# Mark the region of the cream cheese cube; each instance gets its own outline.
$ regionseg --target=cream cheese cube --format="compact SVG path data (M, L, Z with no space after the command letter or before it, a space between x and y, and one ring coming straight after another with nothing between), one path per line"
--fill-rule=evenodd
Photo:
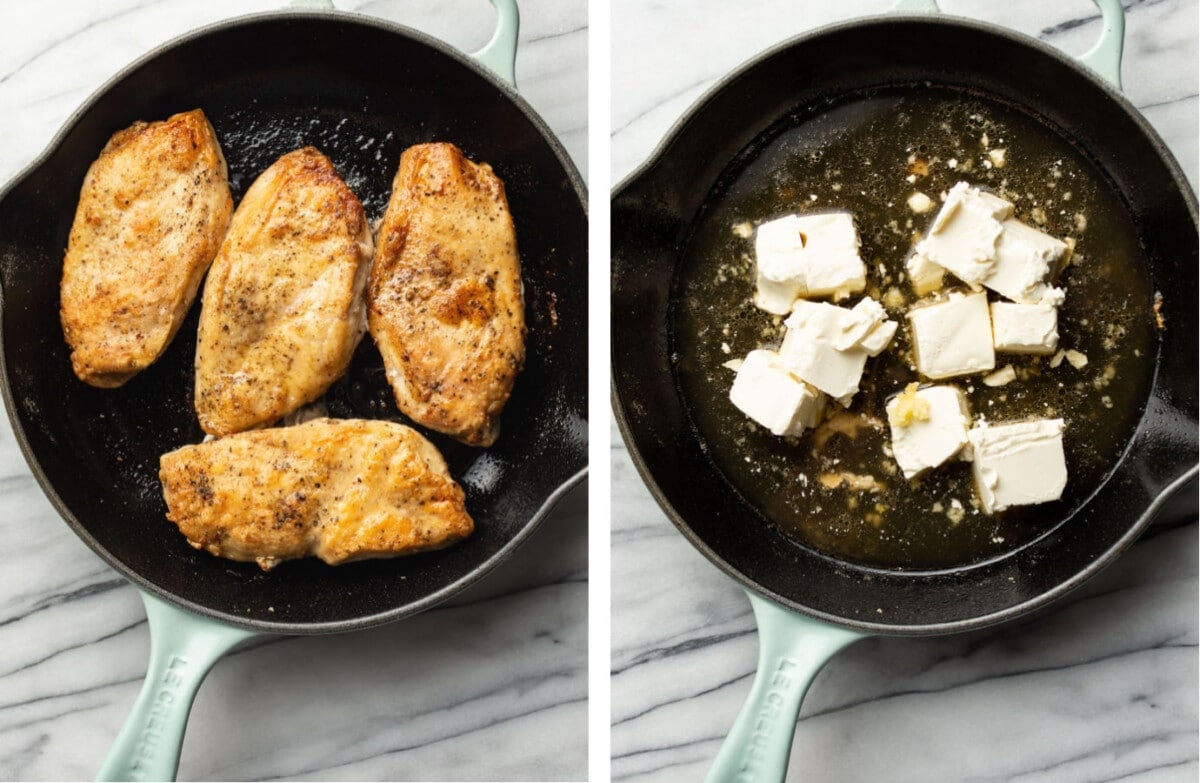
M819 334L832 342L840 337L844 331L844 323L850 312L844 308L829 303L798 300L794 304L788 317L784 322L788 330L804 330Z
M761 224L755 233L756 267L756 286L755 305L774 314L787 314L793 302L805 292L803 269L804 242L801 237L800 218L793 214Z
M840 350L846 350L858 345L881 324L887 319L886 312L880 303L868 296L862 299L852 309L838 308L842 313L840 333L834 339L835 346Z
M860 341L859 345L872 357L878 356L890 344L896 333L898 326L897 322L888 320L878 325Z
M990 513L1014 506L1048 502L1060 499L1068 478L1063 445L1064 420L1060 419L1044 419L1034 421L1000 425L980 424L968 431L975 482L984 511Z
M858 347L864 347L870 350L877 346L886 347L895 331L895 322L888 321L886 312L881 304L871 297L866 297L849 309L828 303L799 300L795 303L789 316L784 323L789 329L815 332L829 341L839 350L848 350Z
M993 370L995 366L995 357L987 297L984 293L962 294L954 293L946 301L911 308L907 314L912 330L917 366L920 373L933 380Z
M1031 304L1016 304L1004 302L993 302L990 306L994 347L997 352L1036 354L1042 355L1053 354L1057 348L1059 337L1057 329L1057 308L1051 305Z
M836 399L844 406L848 406L857 391L866 360L882 351L894 336L897 324L886 319L886 312L876 300L866 297L849 309L823 302L797 301L785 323L787 330L779 351L781 363L792 373Z
M940 289L944 282L945 269L931 261L919 253L914 253L906 262L905 266L914 292L920 297Z
M778 363L778 355L773 351L762 349L749 352L743 361L730 391L730 400L746 415L778 436L799 436L806 428L814 426L824 408L824 398L819 392L791 374Z
M789 215L761 224L756 231L756 288L755 303L760 308L776 314L786 314L797 299L803 297L831 297L840 299L865 289L865 265L859 256L859 240L851 215L847 213L826 213L811 215Z
M927 419L909 419L895 415L903 394L889 400L886 407L891 433L893 455L906 479L911 479L946 462L958 454L967 443L969 417L965 397L957 387L946 385L938 385L915 390L915 399L927 404Z
M866 267L859 254L860 241L851 215L843 212L804 216L802 230L807 238L805 249L806 261L805 278L806 296L815 298L828 297L839 300L864 290L866 283Z
M1003 231L997 243L995 262L990 275L981 282L985 286L1016 303L1061 305L1065 295L1063 291L1048 284L1059 272L1067 252L1067 244L1049 235L1028 226L1015 219L1009 219L1002 223Z
M754 302L757 307L772 314L783 315L788 313L792 305L802 294L804 290L801 284L772 281L764 277L761 271L757 275Z
M1013 212L1013 204L963 182L959 182L951 189L928 234L916 247L917 254L949 271L976 290L992 272L995 260L997 242L1003 231L1000 221L1007 219Z
M859 389L859 383L869 354L860 348L840 351L828 340L818 334L804 330L788 329L779 351L780 362L788 371L820 390L839 400L843 405L848 406L851 399Z

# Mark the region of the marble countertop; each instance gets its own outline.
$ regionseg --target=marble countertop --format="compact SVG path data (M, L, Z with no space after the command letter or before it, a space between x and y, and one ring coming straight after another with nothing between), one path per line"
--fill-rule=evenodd
M373 630L335 636L268 639L219 661L198 695L178 770L181 779L568 780L587 775L587 485L571 492L516 555L468 592L423 615ZM143 609L133 589L83 544L53 510L28 471L5 416L0 423L0 531L7 542L0 559L0 780L92 779L141 685L149 645ZM0 184L35 158L71 113L108 77L155 45L202 25L253 11L278 9L285 0L102 0L1 4L0 13ZM522 0L521 44L517 63L520 91L562 139L581 170L586 170L587 72L587 6L585 0ZM495 14L484 0L337 0L338 8L384 17L429 33L470 52L489 38Z
M1197 777L1197 525L1194 517L1156 526L1118 562L1042 616L970 634L927 638L871 638L843 650L817 677L803 707L792 753L791 780L849 781L1020 781L1054 783L1105 781L1194 781ZM757 655L756 631L746 595L688 544L667 520L641 482L614 426L612 482L612 779L645 783L702 779L749 690ZM617 183L648 156L675 121L718 79L762 49L817 26L887 10L886 0L724 2L720 0L613 0L612 177ZM1197 174L1197 0L1126 2L1125 92L1163 136L1195 187ZM1032 34L1070 53L1083 53L1098 33L1097 9L1086 0L1046 4L1037 0L942 0L943 10Z

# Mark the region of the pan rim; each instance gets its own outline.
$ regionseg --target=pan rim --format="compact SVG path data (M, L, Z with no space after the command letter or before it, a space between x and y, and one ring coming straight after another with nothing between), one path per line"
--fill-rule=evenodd
M616 200L647 174L669 151L697 114L719 94L760 64L794 47L804 45L817 38L853 29L874 26L930 25L963 28L1004 38L1048 56L1087 78L1130 117L1167 162L1176 185L1194 216L1198 208L1197 197L1176 159L1158 133L1126 96L1077 59L1046 43L1024 33L966 17L939 12L935 13L890 13L865 16L821 26L785 39L761 51L718 79L685 109L642 162L623 177L612 189L612 200Z
M417 600L379 612L334 621L288 622L253 619L203 606L171 593L115 557L93 537L63 502L31 450L29 440L19 418L9 378L8 356L4 348L4 322L0 317L0 395L21 454L46 498L71 531L108 565L137 588L150 593L186 611L263 634L294 635L320 635L361 630L389 623L431 609L477 582L507 560L538 529L556 505L588 476L587 452L584 448L582 466L551 491L513 537L486 559L457 580ZM479 75L523 114L550 148L574 190L585 219L588 214L587 186L573 160L542 118L512 86L467 55L439 39L396 22L364 14L335 10L283 10L238 15L187 31L153 47L117 71L87 96L62 124L43 150L0 187L0 205L59 151L65 138L113 89L138 70L172 49L227 30L256 24L293 20L357 24L421 43ZM0 279L0 313L6 305L2 278Z
M1111 563L1131 545L1178 490L1200 475L1200 464L1189 467L1163 487L1111 545L1074 574L1038 595L1013 605L984 614L950 621L902 625L847 618L801 604L768 589L730 564L700 538L664 494L636 444L633 430L617 380L618 359L614 351L610 356L612 371L610 403L627 452L643 483L663 512L690 544L741 587L796 612L841 627L876 635L909 636L947 634L982 628L1023 616L1064 596ZM641 179L652 179L655 167L668 156L692 123L718 96L763 63L792 49L827 35L874 26L932 25L967 29L1005 39L1045 55L1085 76L1131 119L1164 161L1178 193L1190 211L1193 225L1198 225L1197 198L1175 157L1160 136L1125 95L1079 61L1044 42L1022 33L973 19L939 14L886 14L861 17L823 26L788 38L756 54L713 83L705 92L688 106L646 158L613 188L611 199L615 203L640 184ZM1156 361L1147 402L1153 399L1161 367ZM1117 465L1124 461L1137 436L1127 442ZM1095 490L1084 505L1109 481L1110 475Z
M332 21L350 22L415 40L469 68L512 102L536 128L555 154L572 184L586 215L588 211L588 196L587 187L576 165L545 121L520 94L517 89L469 56L443 41L413 28L382 18L351 11L285 9L239 15L211 23L186 32L160 43L122 67L88 95L60 126L40 153L14 174L0 189L0 205L10 193L48 160L61 145L65 137L92 108L113 88L141 67L170 50L198 39L230 29L265 22L299 19L324 23Z
M630 458L643 484L670 522L691 546L740 587L797 613L837 626L879 636L924 636L952 634L985 628L1015 619L1053 602L1071 592L1110 564L1135 542L1158 512L1177 491L1200 476L1200 465L1194 465L1163 488L1139 516L1111 546L1074 575L1035 597L991 613L952 621L901 625L846 618L801 604L766 588L733 566L702 540L669 501L655 479L653 473L638 449L630 445L630 427L623 404L614 387L611 402L615 418Z

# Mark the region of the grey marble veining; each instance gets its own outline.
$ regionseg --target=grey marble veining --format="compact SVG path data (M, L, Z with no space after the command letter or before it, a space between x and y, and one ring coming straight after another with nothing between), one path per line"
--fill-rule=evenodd
M1172 783L1197 779L1197 525L1194 519L1155 527L1117 563L1041 616L971 634L928 638L871 638L842 651L818 676L805 702L795 737L789 779L830 782L1019 781L1026 783L1079 783L1101 781ZM614 426L612 433L612 730L613 780L647 783L702 779L749 690L758 651L753 617L744 593L684 540L645 490ZM887 10L887 0L719 2L715 0L614 0L613 10L612 177L617 183L645 160L679 117L718 79L764 48L818 26ZM1167 142L1194 186L1197 181L1197 2L1193 0L1126 2L1125 92ZM1017 29L1077 55L1089 48L1099 29L1096 7L1088 0L1048 3L1031 0L943 0L944 11Z
M218 662L196 700L181 760L180 779L570 780L587 776L587 487L570 493L514 557L466 593L428 613L378 629L336 636L258 640ZM141 685L149 643L143 609L133 589L78 540L45 499L26 466L5 417L0 425L0 530L7 542L0 554L0 779L92 779ZM79 104L112 74L156 45L204 24L249 12L280 8L283 0L118 0L0 4L0 182L5 182L36 157ZM586 170L586 2L523 0L518 79L521 92L560 137L582 170ZM399 21L469 51L480 47L491 34L494 14L486 0L444 0L440 2L339 0L338 7Z

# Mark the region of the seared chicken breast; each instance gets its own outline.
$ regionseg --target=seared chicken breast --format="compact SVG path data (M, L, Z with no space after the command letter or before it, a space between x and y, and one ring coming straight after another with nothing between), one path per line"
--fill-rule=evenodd
M199 108L155 123L138 122L113 135L85 176L66 251L60 289L60 316L75 375L95 387L118 387L160 357L179 328L226 231L233 208L224 157L212 128Z
M284 560L313 555L332 565L369 558L383 558L442 548L467 537L474 526L464 507L464 492L450 476L444 459L433 445L409 427L387 421L318 419L300 425L247 432L179 449L161 456L160 475L169 516L193 547L233 560L257 562L265 571Z
M257 178L240 203L205 284L196 355L195 406L204 431L221 436L269 424L322 395L333 381L344 373L365 330L365 304L362 296L373 251L370 230L360 202L338 175L330 160L311 146L284 155Z
M523 296L515 234L503 184L487 164L472 164L453 144L437 143L412 146L402 154L388 206L377 234L377 246L368 289L369 328L382 356L399 409L418 423L474 446L490 446L499 434L499 417L524 361L525 326Z

